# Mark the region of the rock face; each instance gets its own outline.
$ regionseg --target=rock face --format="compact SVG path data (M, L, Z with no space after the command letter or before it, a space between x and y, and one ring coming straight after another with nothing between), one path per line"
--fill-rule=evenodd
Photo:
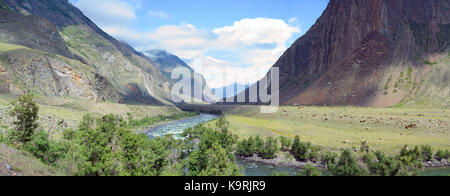
M414 1L404 0L330 0L329 4L323 14L306 34L295 42L280 58L274 66L280 68L280 99L282 104L343 105L376 106L391 106L410 101L425 93L423 89L429 86L433 86L434 90L443 92L439 96L444 99L444 106L450 106L448 99L449 95L448 80L449 69L450 19L450 2L439 0L418 0ZM430 74L437 74L436 69L440 69L438 77L443 80L436 83L430 80Z
M67 96L100 101L105 101L152 104L158 105L165 104L172 104L170 90L175 82L167 79L159 69L160 65L154 65L148 57L122 42L115 39L104 32L66 0L41 0L37 1L21 0L0 0L0 42L4 43L0 49L0 78L0 89L2 93L13 93L32 92L47 96Z
M58 30L47 20L40 18L32 16L26 16L21 14L15 13L5 10L0 9L0 40L10 43L18 45L22 45L30 48L64 56L70 58L73 56L69 49L65 45L64 41L58 32Z

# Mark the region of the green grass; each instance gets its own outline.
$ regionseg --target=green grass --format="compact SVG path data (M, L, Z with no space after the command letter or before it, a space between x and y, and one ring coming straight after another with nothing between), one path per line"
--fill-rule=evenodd
M30 153L12 149L3 144L0 144L0 164L2 164L0 167L4 167L6 163L11 166L12 170L11 174L12 173L16 173L16 175L31 176L56 176L65 175L57 169L53 167L48 166L32 156ZM0 173L0 175L6 175L1 173Z
M435 65L438 63L436 62L431 62L431 61L427 59L427 60L424 61L424 64L431 65L429 66Z
M342 148L359 148L360 141L367 141L372 148L386 151L391 153L395 152L405 145L430 145L437 149L450 149L450 136L448 127L436 127L431 129L427 126L434 126L434 124L427 124L428 120L439 121L449 123L449 118L444 116L449 114L449 110L422 110L398 108L367 108L345 107L282 107L278 113L272 114L262 114L256 113L250 114L231 114L227 115L227 119L230 123L230 130L239 136L245 138L258 135L265 137L271 136L275 137L284 136L291 138L298 134L303 141L309 141L331 151L335 151ZM404 128L410 122L420 121L417 128L408 130ZM344 143L344 141L349 141L352 143ZM425 116L418 116L423 113Z
M24 49L27 47L17 45L9 44L5 43L0 41L0 53L1 53L14 50L20 49Z

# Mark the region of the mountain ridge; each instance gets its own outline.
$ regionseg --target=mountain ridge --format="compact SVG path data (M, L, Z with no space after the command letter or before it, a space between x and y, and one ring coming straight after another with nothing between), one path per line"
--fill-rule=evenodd
M168 80L153 62L143 53L137 51L125 42L117 40L103 31L77 8L65 0L44 0L40 1L12 0L0 0L2 19L0 19L0 41L10 44L25 46L32 50L36 50L58 55L77 61L84 66L78 66L83 70L78 70L79 76L62 79L61 74L56 74L54 70L59 65L53 65L51 60L41 63L38 67L51 67L50 72L45 75L52 81L43 87L34 85L29 87L29 82L23 80L23 78L33 79L33 72L24 72L20 74L11 74L2 77L9 78L9 84L3 84L2 92L20 94L24 92L32 92L46 96L65 96L102 101L106 100L114 102L159 105L173 105L170 89L174 84L174 80ZM93 96L84 96L75 88L68 88L79 78L87 80L80 80L88 84L94 84L85 73L88 68L103 85L97 86L91 86L91 89L101 88L90 92ZM14 64L14 60L10 58L11 51L7 54L1 54L3 58L2 67L7 71L2 74L13 72L12 67L24 66L31 67L35 66L32 70L36 70L36 64L26 63L22 65ZM113 93L111 97L105 97L97 99L102 94L108 94L101 91ZM72 64L68 63L65 67L71 68ZM22 56L19 58L27 58Z
M326 9L314 25L285 52L273 66L280 68L280 87L279 91L281 103L285 105L340 105L373 106L381 107L394 106L412 98L412 95L422 92L421 88L431 85L440 91L447 92L439 97L444 101L443 106L449 107L448 97L448 82L440 83L433 83L428 80L421 82L431 73L428 69L435 69L440 66L445 74L441 77L447 78L450 73L446 56L448 56L450 27L449 1L420 0L412 2L405 0L396 1L380 0L331 0ZM439 66L429 66L426 61L439 64ZM267 79L270 74L262 79ZM409 77L404 73L410 73Z

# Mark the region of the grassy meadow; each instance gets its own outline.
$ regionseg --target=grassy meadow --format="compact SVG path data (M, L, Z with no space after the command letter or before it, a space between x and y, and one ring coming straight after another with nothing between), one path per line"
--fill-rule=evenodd
M450 110L444 109L418 109L396 108L375 108L341 107L285 106L281 107L277 113L269 114L263 114L259 113L259 107L255 106L237 106L226 111L226 118L230 124L230 130L242 138L246 138L259 135L264 138L270 136L276 137L285 136L293 139L295 135L299 135L302 141L309 141L329 151L337 151L343 148L354 148L358 149L362 141L368 142L371 148L392 153L398 152L399 149L405 145L413 146L418 145L431 145L435 150L440 149L450 149L450 129L449 125L450 121Z

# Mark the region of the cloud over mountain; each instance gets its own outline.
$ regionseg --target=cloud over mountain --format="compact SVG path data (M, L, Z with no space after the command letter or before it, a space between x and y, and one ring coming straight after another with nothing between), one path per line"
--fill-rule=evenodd
M269 18L245 18L234 22L230 25L206 29L187 22L160 26L153 29L137 29L129 24L137 21L136 14L140 8L138 0L106 0L102 1L78 0L75 4L92 19L105 31L115 37L129 43L139 50L144 51L152 49L163 49L175 54L184 60L198 72L206 76L206 80L212 88L226 86L236 82L240 83L255 82L262 77L287 48L294 34L300 34L298 19L285 20ZM164 20L169 18L169 14L156 8L151 10L141 10L152 20Z

